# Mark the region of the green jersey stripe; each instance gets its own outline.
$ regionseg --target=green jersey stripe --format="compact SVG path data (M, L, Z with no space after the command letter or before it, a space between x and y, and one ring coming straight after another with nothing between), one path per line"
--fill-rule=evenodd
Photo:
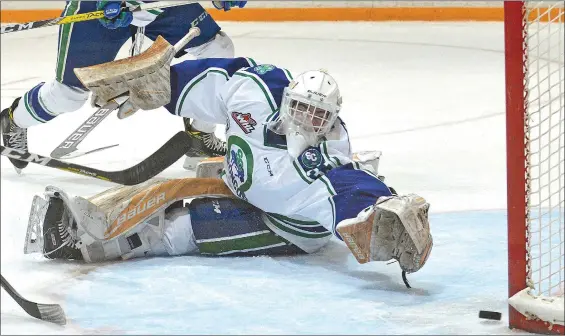
M164 10L160 9L156 8L157 9L151 9L146 11L156 16L160 15L163 11ZM139 1L129 0L131 1L126 1L126 3L132 5L134 8L142 4L140 1Z
M175 110L175 114L179 116L183 105L187 95L194 86L202 80L210 73L216 74L220 74L226 77L226 80L229 80L229 75L227 71L223 69L219 68L210 68L203 72L198 76L194 78L186 84L182 91L181 90L180 98L177 103Z
M288 217L283 215L272 213L267 213L270 215L282 221L283 221L294 224L295 225L302 225L315 226L319 226L320 224L316 221L312 221L300 220Z
M247 71L242 70L238 70L234 75L250 78L257 84L264 94L273 114L276 113L277 108L276 107L275 101L270 92L267 85L264 83L262 79L254 74L246 72Z
M329 203L331 204L332 214L333 219L332 220L334 231L337 224L336 221L336 216L335 203L333 199L333 197L337 194L331 183L325 174L324 176L320 177L320 180L325 184L327 189L330 194L328 198Z
M206 239L196 240L197 244L198 243L217 242L226 240L230 240L248 237L250 237L267 233L271 232L268 230L261 230L263 231L259 231L245 234L231 236L225 237Z
M29 100L30 100L30 96L28 91L24 96L23 101L24 99L24 104L27 111L34 119L42 123L45 123L46 121L39 117L35 112Z
M378 176L376 175L371 171L367 169L363 168L359 162L353 162L353 165L354 169L363 171L364 172L373 177L378 179Z
M269 231L269 232L251 236L238 238L234 239L197 243L200 253L217 254L236 251L235 252L244 250L255 249L282 243L282 242L287 243L282 238Z
M276 247L288 245L287 244L286 242L280 242L282 243L278 243L271 245L263 246L254 248L238 250L233 250L219 253L216 255L227 255L236 253L240 253L257 251L264 250Z
M305 238L311 238L315 239L327 237L328 236L332 234L329 231L317 233L305 232L305 231L290 227L281 222L274 218L269 216L267 213L266 215L270 222L271 223L279 229L283 231L291 234L297 236Z
M293 76L291 74L287 69L283 68L280 69L285 73L285 74L287 78L290 82L293 80Z
M341 166L341 164L338 158L334 156L332 157L329 155L327 143L325 140L324 142L322 142L320 146L323 154L325 157L327 161L331 162L334 166L335 167Z
M66 66L66 60L72 32L75 23L71 23L60 26L59 46L58 51L56 71L56 81L62 82ZM70 1L67 6L64 12L64 16L73 15L78 13L80 7L78 1Z
M307 183L309 184L313 183L314 180L305 175L305 173L301 166L299 166L296 161L293 161L293 165L296 170L301 178Z
M257 65L256 61L252 58L247 57L243 57L247 60L251 67L253 67L257 66Z

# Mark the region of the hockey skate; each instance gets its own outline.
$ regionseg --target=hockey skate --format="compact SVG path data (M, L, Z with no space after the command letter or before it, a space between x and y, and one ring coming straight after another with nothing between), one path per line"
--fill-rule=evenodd
M189 170L194 170L199 162L208 157L223 157L226 153L226 143L216 137L214 133L207 133L196 130L191 126L189 118L183 118L185 130L190 136L191 145L189 150L186 154L186 158L183 167Z
M13 112L17 107L21 97L14 100L11 106L3 110L0 114L0 127L2 135L3 145L10 148L21 150L27 152L28 150L27 130L16 125L13 120ZM27 166L28 162L10 158L9 159L19 175L20 171Z
M76 223L66 207L62 199L56 197L52 197L45 200L37 195L33 201L24 248L24 254L37 252L42 253L47 259L84 260L80 250L77 246L77 239L76 234L77 230Z

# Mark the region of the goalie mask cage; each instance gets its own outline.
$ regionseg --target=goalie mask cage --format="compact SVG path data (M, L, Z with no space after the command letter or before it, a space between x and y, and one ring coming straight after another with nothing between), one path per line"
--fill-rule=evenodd
M509 304L509 327L545 334L564 334L565 230L564 226L565 146L565 113L564 70L565 34L564 1L504 1L506 95L507 161Z

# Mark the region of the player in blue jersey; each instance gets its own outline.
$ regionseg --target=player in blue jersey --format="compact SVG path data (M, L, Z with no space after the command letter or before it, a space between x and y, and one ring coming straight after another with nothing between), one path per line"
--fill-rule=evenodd
M89 262L135 257L190 254L223 255L266 255L316 252L333 236L344 241L359 262L397 260L402 270L408 273L419 271L426 261L433 246L428 219L429 204L417 194L397 195L378 178L373 167L354 159L347 130L339 115L342 105L342 97L336 81L326 70L307 71L295 77L286 69L269 64L258 64L250 58L187 60L170 68L170 80L156 76L122 83L109 72L106 80L121 91L149 82L148 90L171 91L170 97L149 100L130 91L131 103L147 110L163 105L172 114L226 125L227 152L224 159L207 162L221 171L216 178L196 179L153 180L137 186L114 188L87 199L69 196L62 190L52 187L46 188L46 200L39 198L37 208L46 210L31 217L43 219L29 227L28 232L43 232L42 239L28 243L29 251L39 251L49 258L77 259ZM136 68L135 63L125 65L151 77L158 65Z
M232 41L202 6L197 3L139 12L120 12L120 6L124 3L129 7L138 5L140 1L67 1L62 16L103 10L114 13L103 19L62 25L59 29L57 61L54 80L38 84L0 113L1 130L4 146L28 151L27 128L47 122L62 114L76 111L82 107L88 99L90 93L75 76L73 69L112 61L126 41L137 36L135 43L140 43L142 34L153 41L160 35L173 45L185 35L192 26L199 26L201 33L187 44L186 49L181 51L175 56L180 57L187 53L197 58L223 57L228 58L234 57L234 46ZM194 157L220 156L225 154L225 143L214 136L215 125L195 120L191 123L185 118L185 129L192 137L192 147L187 156ZM234 7L244 7L247 1L213 1L214 6L219 9L228 10ZM18 171L27 166L27 162L10 159Z

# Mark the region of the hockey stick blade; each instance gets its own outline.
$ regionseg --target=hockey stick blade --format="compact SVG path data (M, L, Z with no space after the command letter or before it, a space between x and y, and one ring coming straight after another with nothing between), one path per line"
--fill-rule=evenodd
M35 318L60 325L66 325L66 319L65 314L61 306L57 304L46 304L38 303L27 300L20 295L8 282L1 274L1 287L5 289L6 291L26 313Z
M97 110L60 144L51 152L50 156L55 159L68 158L68 155L77 150L77 147L88 135L95 128L113 111L118 108L130 97L127 96L121 96L111 100Z
M91 177L124 185L135 185L147 181L173 164L185 154L188 152L190 145L190 137L185 131L179 131L155 152L141 162L132 167L117 171L106 171L90 167L63 161L3 146L0 146L2 156L6 156L11 158L41 165L77 174Z

